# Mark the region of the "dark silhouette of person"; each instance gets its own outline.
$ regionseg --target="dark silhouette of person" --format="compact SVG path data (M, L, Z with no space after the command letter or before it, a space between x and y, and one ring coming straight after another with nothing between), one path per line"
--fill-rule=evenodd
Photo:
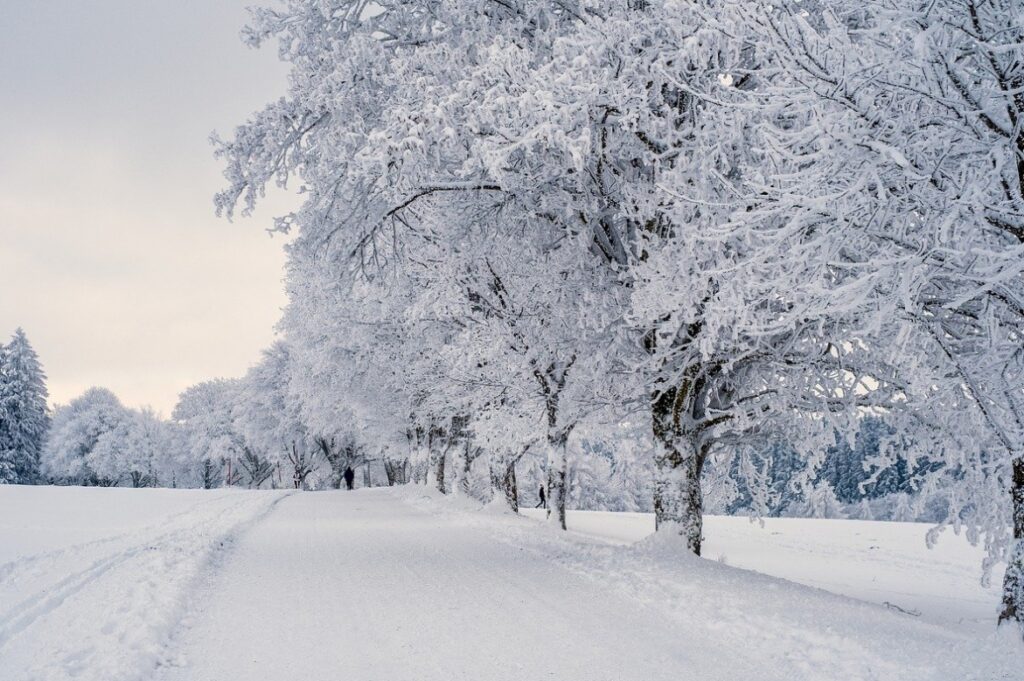
M542 484L539 489L539 501L535 508L547 508L546 496L545 489Z
M343 474L347 490L354 490L354 482L355 474L353 469L349 465L345 470Z

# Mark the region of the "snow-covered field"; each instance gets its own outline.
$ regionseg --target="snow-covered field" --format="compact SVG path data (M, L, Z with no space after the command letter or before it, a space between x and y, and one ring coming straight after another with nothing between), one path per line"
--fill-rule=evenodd
M143 678L165 659L168 638L176 629L194 585L230 540L285 496L279 492L144 490L105 488L0 486L0 677L1 681L76 679L108 680Z
M957 537L945 535L934 552L923 546L924 525L850 521L769 520L764 528L737 518L707 518L707 561L688 557L672 542L648 539L651 518L638 514L574 513L569 520L576 532L562 533L534 521L438 495L422 487L315 493L0 487L0 680L191 681L279 680L428 681L468 680L653 681L657 679L832 680L1021 680L1024 647L1009 630L993 631L997 592L977 585L978 552Z
M1003 565L994 569L987 589L980 584L983 550L947 529L931 550L925 543L930 524L871 521L780 518L765 519L762 523L739 517L707 516L704 522L705 541L703 555L707 558L897 609L898 607L926 620L960 628L990 630L999 600ZM654 532L653 514L570 511L567 520L570 530L620 544L636 543ZM544 510L526 508L522 513L534 518L544 518Z

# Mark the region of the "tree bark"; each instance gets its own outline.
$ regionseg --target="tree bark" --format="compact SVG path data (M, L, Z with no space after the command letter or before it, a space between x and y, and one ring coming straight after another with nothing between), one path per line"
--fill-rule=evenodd
M443 494L447 493L445 481L445 467L446 451L440 451L437 456L435 472L435 479L438 490Z
M495 462L491 468L491 483L493 488L502 494L509 508L515 513L519 513L517 481L515 469L516 459L505 462Z
M203 460L203 489L212 489L216 486L217 480L217 470L212 460L208 458Z
M550 521L555 510L555 518L562 530L566 530L567 473L567 463L566 448L569 436L575 424L560 425L560 400L568 378L570 370L577 358L574 354L563 366L553 361L543 372L535 365L533 373L541 389L544 398L547 421L548 467L547 472L547 516Z
M459 483L460 492L467 497L471 496L470 482L470 476L472 463L476 455L473 446L468 439L464 444L462 454L462 468Z
M676 533L685 538L688 549L697 555L701 555L703 498L700 481L703 457L696 443L679 431L673 409L676 401L677 391L673 388L657 394L652 401L652 427L655 444L655 457L654 503L656 531Z
M566 517L567 485L567 467L566 446L569 435L560 433L549 437L548 469L547 478L547 516L550 521L554 511L554 519L562 530L567 530Z
M654 506L657 532L673 532L685 538L688 549L699 556L701 552L703 499L700 481L701 459L695 448L688 443L679 443L656 441L655 459Z
M1002 607L998 621L1000 625L1007 623L1016 624L1024 635L1024 456L1013 459L1012 465L1012 479L1011 486L1013 533L1013 542L1010 548L1003 584Z

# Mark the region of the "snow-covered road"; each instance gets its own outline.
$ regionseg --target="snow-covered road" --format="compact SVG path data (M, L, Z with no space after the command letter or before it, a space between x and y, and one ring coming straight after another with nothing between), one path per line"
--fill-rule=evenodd
M437 515L416 511L385 492L369 490L350 494L302 494L283 501L276 511L243 537L213 584L196 623L184 636L180 648L183 666L164 677L175 681L304 680L347 679L369 681L484 679L643 680L690 678L741 678L721 671L719 662L700 659L692 647L679 645L678 634L668 630L660 613L616 595L534 554L495 540L480 529L461 527Z
M690 555L664 535L623 546L502 512L501 503L485 507L419 487L312 493L0 487L0 681L536 681L648 681L690 679L697 681L1020 681L1024 647L1008 628L965 626L944 615L948 602L928 595L928 611L918 618L871 603ZM835 583L857 596L881 574L906 575L914 563L919 579L963 590L975 579L948 560L912 560L889 545L915 528L863 527L808 520L793 526L805 533L794 550L795 536L770 531L728 546L744 565L815 585ZM986 591L972 590L971 599L986 598Z
M174 667L162 669L160 681L322 680L385 681L517 680L601 681L858 679L998 680L1018 678L1021 648L1000 635L965 641L960 634L861 602L703 560L679 558L671 546L613 547L563 535L523 519L480 513L411 489L293 495L244 535L199 598L194 620L175 644Z

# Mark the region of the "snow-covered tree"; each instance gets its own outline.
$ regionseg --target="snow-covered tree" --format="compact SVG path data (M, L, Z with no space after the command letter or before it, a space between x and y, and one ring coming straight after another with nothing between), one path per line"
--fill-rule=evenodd
M193 471L202 487L209 489L225 484L232 485L241 483L240 458L244 456L245 445L242 435L238 432L232 413L237 400L238 381L216 379L191 386L182 393L172 413L172 417L182 429L183 449L181 455L186 465Z
M259 10L246 36L253 45L277 38L293 72L287 97L267 106L219 146L229 186L216 199L220 211L250 210L269 182L300 181L308 201L276 226L300 232L290 251L289 310L281 327L297 358L292 380L313 433L354 427L391 451L410 445L445 490L449 454L463 452L457 475L467 475L476 459L521 451L543 432L552 502L563 508L567 436L593 411L614 422L624 412L647 413L654 441L653 503L660 531L683 535L691 551L701 552L704 464L722 474L737 457L754 506L766 506L770 479L754 459L772 442L785 441L803 462L786 484L809 495L835 430L852 435L863 412L882 413L906 442L885 444L871 463L880 474L902 457L912 472L928 454L930 479L921 488L948 493L950 519L985 539L993 558L1009 558L1003 619L1020 621L1024 598L1024 378L1022 278L1021 26L1010 1L941 0L920 6L905 2L719 2L713 3L379 2L292 0L280 8ZM493 423L529 424L495 447Z
M17 328L7 346L0 345L0 483L34 484L40 478L40 459L44 438L49 425L47 402L46 378L36 354L22 329Z
M250 447L266 453L267 458L277 470L284 469L289 473L291 485L298 489L307 487L307 479L319 465L320 451L312 441L301 417L301 405L289 392L290 371L289 348L284 342L277 342L263 354L261 362L251 369L241 381L237 404L233 416Z
M431 327L433 348L460 347L461 363L418 362L421 381L404 392L403 416L434 400L431 418L451 419L464 406L528 412L538 402L547 442L552 503L563 509L565 444L581 410L597 408L582 398L613 374L618 395L612 407L647 399L656 442L655 508L660 529L684 534L692 551L700 551L703 461L802 412L801 429L827 432L819 413L854 408L853 387L863 380L862 372L845 370L852 346L843 344L854 311L835 306L841 282L824 264L835 254L831 236L755 210L766 177L767 155L756 138L764 125L785 115L746 106L743 84L757 78L728 75L737 69L752 71L747 35L730 33L735 13L710 18L704 4L592 3L575 13L560 3L381 4L378 11L363 13L361 3L294 1L282 9L258 11L248 36L254 44L277 37L294 72L289 97L267 107L220 146L230 186L217 198L220 210L250 209L268 182L298 175L310 196L301 211L278 222L280 230L300 226L290 277L318 282L301 289L318 297L325 283L342 281L346 293L357 290L352 281L380 279L387 269L409 268L408 281L429 281L431 300L399 294L387 323L400 328L383 345ZM311 337L322 338L326 314L316 315Z
M172 445L168 424L157 417L150 409L138 410L129 410L114 427L100 434L91 450L86 456L86 462L90 470L100 479L118 484L126 483L135 488L170 484L170 480L159 480L161 461L174 455L169 450Z
M881 470L903 459L912 468L923 455L938 464L924 487L950 490L948 520L987 544L991 561L1008 560L1001 620L1024 624L1024 354L1021 350L1024 333L1024 172L1022 16L1014 1L941 0L923 4L880 1L859 2L744 4L739 11L768 38L761 53L772 60L779 80L758 92L758 97L785 101L790 116L774 135L773 148L798 163L786 181L765 190L765 204L844 234L836 262L860 284L850 290L851 297L871 298L877 311L863 337L877 357L899 368L906 407L890 423L911 436L912 444L884 451L875 462Z
M45 474L58 480L76 484L109 486L117 484L117 478L104 476L92 468L92 455L103 436L116 430L124 428L131 415L112 392L103 388L91 388L68 404L56 407L43 449L42 469Z
M0 484L10 484L17 481L17 473L13 453L9 451L6 445L7 438L4 434L7 428L7 416L5 410L3 401L0 399ZM3 367L6 362L6 347L0 342L0 367ZM2 378L2 373L0 373L0 394L2 394L3 387Z

